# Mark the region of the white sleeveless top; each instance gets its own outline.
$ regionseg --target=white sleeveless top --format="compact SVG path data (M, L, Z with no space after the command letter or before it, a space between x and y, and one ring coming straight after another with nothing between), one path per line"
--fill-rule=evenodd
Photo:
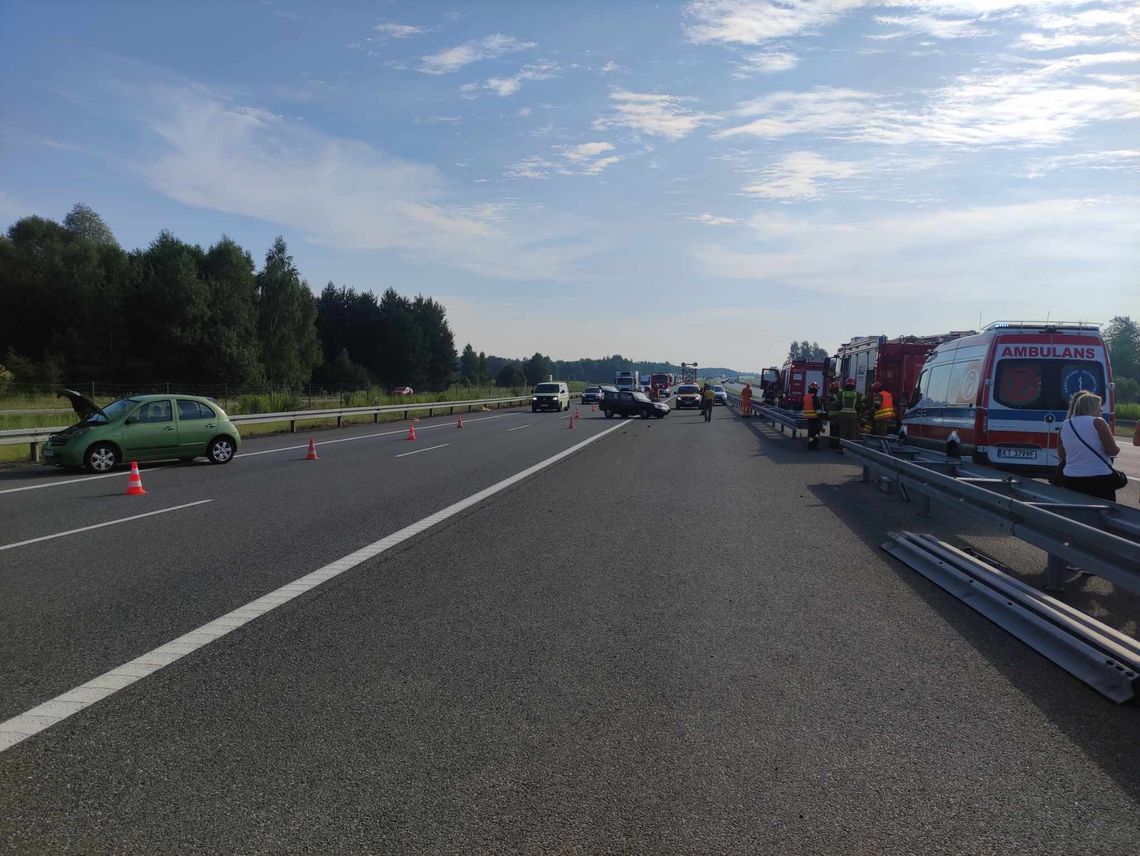
M1094 426L1094 416L1073 416L1063 424L1060 434L1065 453L1064 475L1077 478L1110 475L1112 468L1105 463L1112 460L1104 449L1101 439ZM1092 450L1100 454L1099 458Z

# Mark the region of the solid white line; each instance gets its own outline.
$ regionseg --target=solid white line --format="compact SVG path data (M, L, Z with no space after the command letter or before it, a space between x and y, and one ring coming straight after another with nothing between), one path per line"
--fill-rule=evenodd
M394 457L399 458L442 448L451 445L446 443L435 446L423 448L408 452L395 455Z
M507 432L515 431L520 430L531 427L531 424L523 424L525 425L518 426L507 430Z
M8 720L0 723L0 752L51 726L151 674L302 594L481 502L560 461L627 424L621 422L466 498L269 593L78 687Z
M0 490L0 495L25 491L48 488L112 477L122 477L122 471L104 474L88 476ZM323 441L317 445L321 446L405 433L404 428L399 430L373 433ZM237 454L235 458L250 457L308 448L308 443L305 444ZM491 416L471 418L465 421L466 424L496 419L519 414L511 413L504 413ZM420 426L419 431L445 427L454 427L453 423L445 422L437 424Z
M110 526L199 505L213 501L212 499L206 499L173 507L158 510L66 531L0 546L0 551L6 550L100 528Z

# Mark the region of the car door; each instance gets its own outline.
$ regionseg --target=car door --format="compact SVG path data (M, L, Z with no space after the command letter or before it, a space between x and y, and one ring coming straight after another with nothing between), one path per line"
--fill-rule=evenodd
M215 411L206 404L192 400L178 399L176 403L177 424L180 450L179 457L197 457L206 454L206 445L217 433L219 421Z
M174 417L171 399L159 399L143 403L134 413L127 417L123 429L123 444L125 457L129 460L133 459L146 460L178 456L178 429Z

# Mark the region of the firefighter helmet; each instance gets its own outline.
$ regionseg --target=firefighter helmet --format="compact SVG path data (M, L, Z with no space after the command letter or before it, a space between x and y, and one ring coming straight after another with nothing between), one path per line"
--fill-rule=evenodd
M871 390L875 392L880 391L883 387L880 382L877 381L872 384Z
M840 388L838 381L833 380L830 384L829 389L830 392L838 392Z
M808 389L809 391L818 390L818 387L819 388L817 383L813 381L809 384Z
M853 377L850 377L845 380L844 387L847 389L855 389L855 381Z

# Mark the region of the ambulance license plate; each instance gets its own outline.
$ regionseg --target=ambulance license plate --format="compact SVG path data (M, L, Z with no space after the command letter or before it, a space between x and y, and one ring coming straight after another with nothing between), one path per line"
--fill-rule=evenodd
M1038 450L1034 449L1012 448L997 448L997 454L998 458L1015 459L1026 459L1035 460L1038 455Z

